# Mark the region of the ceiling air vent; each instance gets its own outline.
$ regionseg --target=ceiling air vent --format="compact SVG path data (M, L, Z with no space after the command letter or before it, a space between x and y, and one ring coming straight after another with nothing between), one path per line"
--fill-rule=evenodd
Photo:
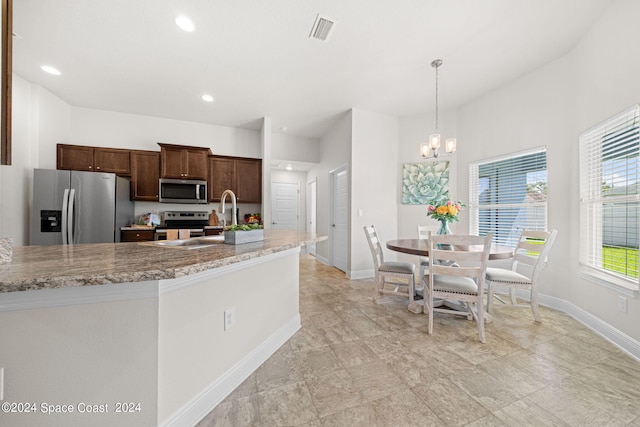
M336 23L336 21L326 16L318 14L310 33L309 37L315 39L322 41L327 41L333 28Z

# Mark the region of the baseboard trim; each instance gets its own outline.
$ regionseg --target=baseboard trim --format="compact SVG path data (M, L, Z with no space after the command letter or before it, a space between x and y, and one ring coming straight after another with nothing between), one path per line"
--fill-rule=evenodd
M366 279L375 277L375 274L373 269L368 269L370 270L366 270L352 271L351 270L349 279L355 280L362 279Z
M545 295L539 295L539 303L544 306L564 312L583 324L596 333L601 336L626 353L640 362L640 343L631 337L607 323L572 303L562 299ZM522 296L518 293L518 297Z
M329 262L327 258L319 255L318 256L317 252L315 256L318 261L326 265L330 266Z
M538 299L540 305L560 311L569 315L629 355L640 362L640 342L631 337L583 309L572 303L563 299L547 295L539 294ZM518 298L529 301L530 297L529 292L520 289L516 289L516 294Z
M163 427L175 427L191 425L195 425L221 402L262 364L270 357L301 328L301 320L298 313L261 344L248 354L212 383L160 424Z

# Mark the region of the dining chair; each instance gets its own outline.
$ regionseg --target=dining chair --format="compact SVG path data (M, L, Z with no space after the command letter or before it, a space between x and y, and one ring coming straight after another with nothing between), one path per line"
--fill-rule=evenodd
M426 270L428 269L429 263L429 258L425 256L420 256L419 259L420 264L419 271L419 280L416 286L417 290L422 290L422 282L424 278ZM432 225L427 225L417 224L418 235L418 239L427 239L430 232L435 234L439 228L437 225L431 226Z
M399 295L409 298L409 310L415 313L422 313L422 306L414 303L415 289L415 267L414 263L404 262L384 261L384 255L378 235L374 226L371 226L364 226L364 230L373 258L374 264L375 278L374 299L378 296L385 294Z
M493 309L495 286L509 288L512 305L525 307L530 305L536 322L541 322L538 306L538 284L541 272L546 266L548 255L558 234L556 229L548 231L523 230L516 247L512 261L511 269L487 267L486 277L488 288L487 310L490 314ZM530 292L530 304L517 304L516 289L524 289ZM526 275L518 271L521 264L527 265L530 271Z
M484 294L486 268L491 246L491 232L484 236L462 235L438 235L430 232L429 241L429 276L425 290L424 311L429 315L428 326L428 333L433 334L433 318L434 312L439 312L465 316L469 319L475 319L478 327L479 339L482 343L486 342L484 325L485 321ZM440 306L435 306L435 299L444 300L439 302Z

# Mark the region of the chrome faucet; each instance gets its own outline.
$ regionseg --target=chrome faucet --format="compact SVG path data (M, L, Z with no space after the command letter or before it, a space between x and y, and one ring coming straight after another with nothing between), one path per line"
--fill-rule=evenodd
M225 202L227 195L230 195L232 203L232 223L233 225L237 225L236 209L236 197L232 190L227 189L222 193L220 203L220 208L219 206L220 213L225 213ZM224 220L225 224L226 226L226 220L225 222Z

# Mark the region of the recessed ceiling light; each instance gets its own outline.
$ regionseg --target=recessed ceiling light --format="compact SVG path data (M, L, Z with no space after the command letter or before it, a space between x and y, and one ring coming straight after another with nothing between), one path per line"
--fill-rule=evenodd
M177 17L176 16L175 21L176 25L184 31L188 32L192 32L196 29L194 23L187 17L182 15Z
M208 102L212 102L214 101L214 97L211 95L207 94L203 94L201 98L205 101Z
M286 166L286 170L292 170L292 166L293 165L289 164Z
M284 132L286 132L288 130L287 126L283 126L279 128L281 129L280 130Z
M44 65L40 67L42 68L41 69L46 72L53 75L61 75L61 72L54 67L48 65Z

